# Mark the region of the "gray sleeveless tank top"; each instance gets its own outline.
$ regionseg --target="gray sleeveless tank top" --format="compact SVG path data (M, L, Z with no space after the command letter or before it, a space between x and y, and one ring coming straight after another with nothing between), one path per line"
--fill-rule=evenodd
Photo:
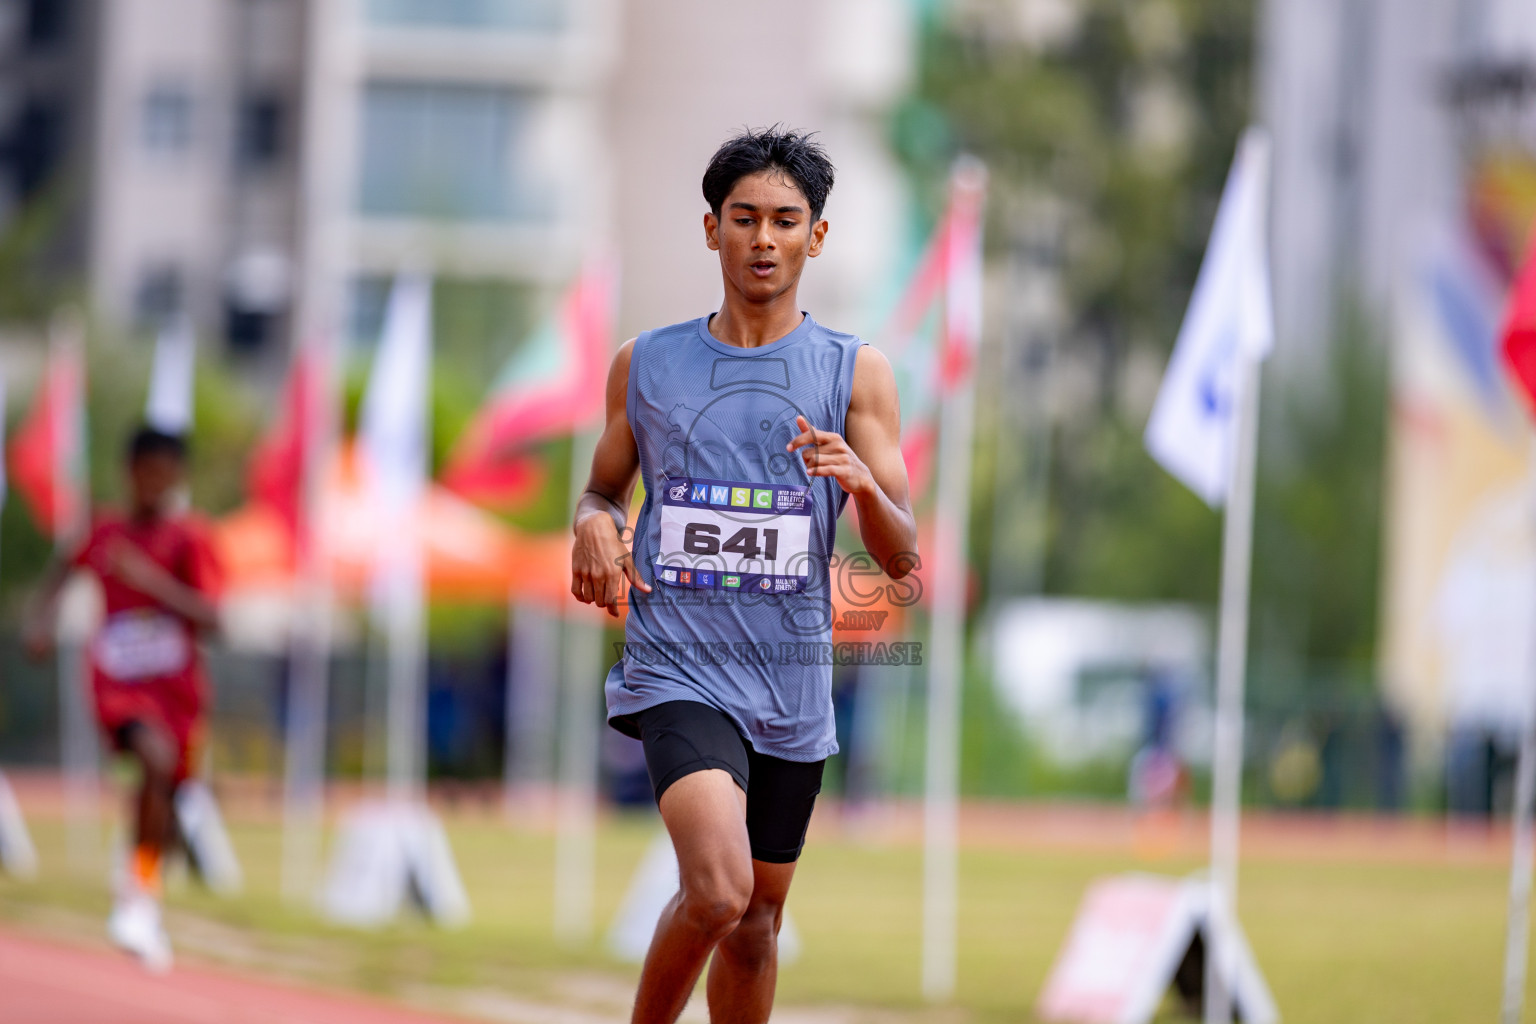
M799 455L784 450L798 432L797 414L818 428L843 434L859 338L826 329L807 315L792 333L757 349L727 345L710 334L707 317L643 333L632 346L626 412L637 444L645 496L632 541L634 561L653 593L631 589L624 648L605 683L609 720L616 728L634 734L627 716L669 700L693 700L712 706L727 715L758 753L804 763L837 753L831 694L832 613L829 568L837 521L848 497L834 478L809 476Z

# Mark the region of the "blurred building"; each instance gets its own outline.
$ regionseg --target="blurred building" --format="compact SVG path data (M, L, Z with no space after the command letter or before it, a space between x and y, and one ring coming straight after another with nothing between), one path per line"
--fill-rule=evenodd
M916 5L905 0L783 0L772 7L772 20L798 41L780 48L766 41L763 10L747 5L691 0L646 3L627 3L610 103L615 237L624 262L620 327L625 336L718 309L722 294L717 257L704 246L700 182L709 157L723 140L743 127L777 124L818 132L839 172L825 215L831 225L824 254L807 268L801 303L828 326L855 332L870 331L871 306L895 286L904 254L909 204L906 183L885 142L885 115L908 86L914 61Z
M828 214L835 224L827 256L809 279L810 304L827 320L857 331L863 298L902 238L905 186L881 139L877 118L904 87L911 59L911 5L898 0L858 0L827 9L803 0L775 16L807 25L806 39L753 82L724 38L756 31L754 10L693 0L661 5L595 0L0 0L0 228L41 201L59 221L49 259L60 280L83 280L99 312L112 322L144 327L181 312L236 350L282 352L297 333L337 330L366 335L374 328L389 274L408 264L468 282L554 288L569 277L585 252L612 243L625 265L622 324L628 332L698 314L719 300L718 269L702 242L698 181L710 151L735 128L779 122L821 131L843 175Z
M1510 392L1496 352L1503 299L1536 215L1536 7L1527 0L1269 0L1262 25L1262 108L1275 138L1274 269L1279 342L1274 362L1279 380L1306 388L1316 408L1350 400L1330 378L1342 321L1356 309L1389 347L1391 368L1379 672L1386 697L1408 726L1416 762L1426 771L1440 765L1445 739L1471 733L1509 740L1532 713L1536 679L1536 537L1532 536L1530 453L1523 404Z
M83 278L99 312L117 323L144 325L182 311L237 349L282 348L307 299L320 308L314 327L340 322L338 304L301 293L389 273L407 263L462 277L553 282L569 271L588 232L606 215L607 152L601 133L602 98L612 54L612 10L603 0L15 0L0 1L0 118L7 140L0 180L0 225L41 196L57 204L69 228L55 256L57 273Z
M44 202L54 182L61 183L50 191L80 190L80 177L92 151L90 111L97 85L91 61L94 26L90 18L49 0L8 0L0 4L0 225L11 223L32 204ZM52 212L54 241L46 258L57 269L82 265L86 257L84 204L76 202ZM61 171L73 171L62 183Z

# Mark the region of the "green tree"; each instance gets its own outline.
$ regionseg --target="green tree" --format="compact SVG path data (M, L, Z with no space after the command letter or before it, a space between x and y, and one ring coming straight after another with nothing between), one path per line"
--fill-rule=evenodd
M1049 45L1000 30L1012 5L972 6L983 15L932 20L922 36L917 89L895 116L892 135L930 203L937 204L947 163L959 150L979 154L991 171L988 235L994 261L1030 229L1043 197L1062 213L1059 235L1061 282L1071 319L1054 361L1094 367L1096 398L1055 425L1050 456L1048 534L1042 585L1047 592L1108 598L1214 600L1217 578L1219 520L1148 459L1141 444L1146 396L1127 395L1125 372L1138 354L1158 366L1167 356L1193 282L1237 137L1250 118L1253 5L1224 0L1086 0L1075 27ZM979 570L986 573L994 475L978 473L974 507ZM1012 454L987 450L983 464Z
M989 167L988 259L995 275L1021 246L1049 241L1067 317L1048 357L1047 392L1073 377L1082 400L1051 414L1041 590L1047 594L1136 601L1178 600L1213 609L1219 588L1221 518L1153 462L1141 442L1152 394L1148 384L1165 365L1190 295L1239 135L1254 118L1253 64L1256 4L1249 0L1081 0L1076 15L1047 38L1018 30L1018 4L982 1L936 7L923 27L915 87L891 120L891 140L912 174L922 209L931 221L940 206L949 164L960 151L979 155ZM1266 377L1262 414L1251 641L1258 695L1272 702L1368 696L1376 630L1386 386L1385 353L1365 316L1345 302L1323 372L1308 378ZM992 516L1021 506L1028 496L994 493L1008 459L1023 459L1024 441L987 429L989 389L984 385L972 510L973 564L984 582L1005 553L990 551ZM967 786L1019 771L989 703L967 718ZM992 312L1006 321L1007 299Z

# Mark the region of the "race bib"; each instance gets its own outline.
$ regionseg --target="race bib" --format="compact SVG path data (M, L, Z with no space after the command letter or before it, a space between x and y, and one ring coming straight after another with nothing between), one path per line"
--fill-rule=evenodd
M143 609L112 614L106 621L94 645L94 660L101 672L114 679L125 682L176 675L182 672L189 663L191 651L185 628L178 619L158 611Z
M666 478L662 491L660 548L655 565L656 580L673 586L767 593L799 593L805 590L809 576L812 496L809 486L762 484L695 478Z

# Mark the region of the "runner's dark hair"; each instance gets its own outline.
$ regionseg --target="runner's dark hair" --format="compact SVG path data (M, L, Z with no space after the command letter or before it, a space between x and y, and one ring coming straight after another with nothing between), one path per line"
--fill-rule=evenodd
M798 132L777 124L766 128L756 129L747 128L721 145L710 160L702 180L703 195L715 216L720 216L723 204L732 189L743 178L765 170L779 170L798 187L810 205L810 221L819 220L834 182L835 169L822 146L813 138L814 132Z
M185 435L166 432L145 424L137 428L130 437L125 452L128 462L132 463L140 458L156 455L167 455L184 462L188 455L189 444Z

